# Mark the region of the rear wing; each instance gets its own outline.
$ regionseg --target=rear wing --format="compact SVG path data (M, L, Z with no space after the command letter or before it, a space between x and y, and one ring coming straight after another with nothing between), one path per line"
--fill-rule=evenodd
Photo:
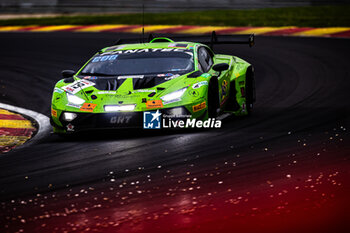
M237 35L217 35L214 30L211 35L179 36L172 36L168 39L163 37L158 38L152 34L150 34L146 41L145 38L123 39L119 39L116 43L116 45L124 44L141 43L148 43L152 41L165 42L171 42L169 41L177 42L184 41L200 43L205 44L212 48L216 44L248 44L251 48L255 42L255 38L254 34L246 35L247 34Z

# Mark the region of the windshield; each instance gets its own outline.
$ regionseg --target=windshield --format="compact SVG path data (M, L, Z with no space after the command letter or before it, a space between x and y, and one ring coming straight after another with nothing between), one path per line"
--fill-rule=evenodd
M116 51L118 52L123 52L119 54L101 54L94 56L84 68L81 73L83 75L109 76L130 75L161 74L165 73L184 74L194 70L193 57L192 53L188 50L176 51L168 51L164 52L164 49L156 51L148 50L150 52L141 52L134 50ZM127 51L134 51L131 53L127 53Z

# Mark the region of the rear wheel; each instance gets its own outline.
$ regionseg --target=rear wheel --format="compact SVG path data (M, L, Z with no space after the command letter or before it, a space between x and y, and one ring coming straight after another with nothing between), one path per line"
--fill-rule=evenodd
M246 107L248 115L250 115L252 111L253 105L253 104L255 101L255 84L254 75L254 71L253 67L250 66L247 71L246 76L245 86L246 96Z

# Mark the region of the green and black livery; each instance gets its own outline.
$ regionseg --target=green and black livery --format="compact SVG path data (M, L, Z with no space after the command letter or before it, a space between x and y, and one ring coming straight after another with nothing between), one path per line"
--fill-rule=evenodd
M98 52L77 72L66 70L62 72L64 78L56 83L52 97L51 122L55 133L66 133L92 129L129 128L142 128L143 112L148 111L158 111L169 116L194 118L204 120L217 117L225 113L231 113L238 116L250 114L255 98L254 69L252 65L240 58L232 55L215 54L212 49L215 44L248 44L252 46L254 42L254 35L231 36L223 35L218 36L213 32L212 37L202 36L170 39L165 37L150 37L147 43L130 40L119 40L116 45L102 49Z

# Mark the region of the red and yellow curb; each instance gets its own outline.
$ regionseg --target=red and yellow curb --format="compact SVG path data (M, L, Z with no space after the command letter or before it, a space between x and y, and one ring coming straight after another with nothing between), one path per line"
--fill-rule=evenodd
M290 26L288 27L234 27L212 26L194 26L172 25L146 25L144 29L146 33L167 33L190 34L204 34L212 32L210 31L215 31L219 34L253 34L267 36L298 36L331 37L337 37L350 38L350 27L331 27L321 28L299 27ZM28 26L0 26L0 32L62 32L66 31L75 32L112 32L135 33L141 33L142 29L142 25L131 25L115 24L113 25L68 25L46 26L38 26L34 25Z
M0 109L0 153L7 152L14 148L23 144L32 137L33 134L36 130L31 121L26 119L21 115L2 109Z

